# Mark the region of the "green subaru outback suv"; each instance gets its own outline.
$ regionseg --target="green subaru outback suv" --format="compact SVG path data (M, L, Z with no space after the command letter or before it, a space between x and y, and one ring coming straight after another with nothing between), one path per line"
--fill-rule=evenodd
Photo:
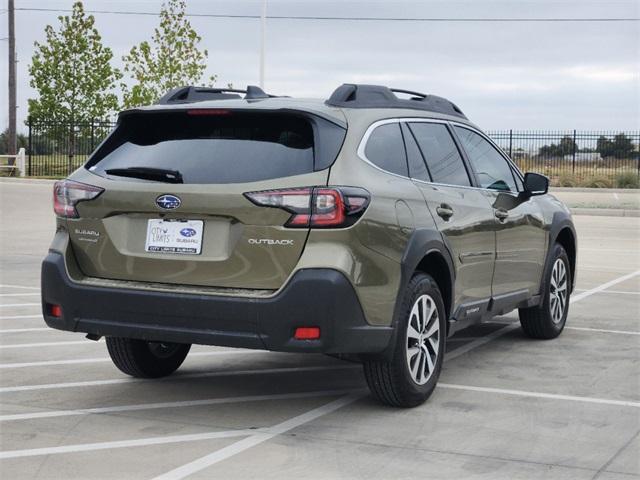
M564 329L576 268L576 235L568 208L547 192L548 180L539 174L522 172L455 105L444 98L380 86L344 84L327 101L271 97L255 86L243 91L186 87L171 91L155 105L121 112L117 126L80 169L53 187L58 230L42 267L42 303L46 324L57 329L87 333L92 340L104 336L111 359L122 372L138 377L159 377L171 374L182 364L192 344L329 354L360 361L371 392L384 403L405 407L421 404L434 390L442 365L447 337L472 324L518 309L523 332L534 338L554 338Z

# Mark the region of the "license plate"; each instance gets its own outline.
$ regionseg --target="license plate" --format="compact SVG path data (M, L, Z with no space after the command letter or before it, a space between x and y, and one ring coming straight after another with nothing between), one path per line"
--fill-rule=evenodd
M145 247L145 252L164 253L187 254L197 255L201 253L203 229L203 220L176 220L148 219L147 233Z

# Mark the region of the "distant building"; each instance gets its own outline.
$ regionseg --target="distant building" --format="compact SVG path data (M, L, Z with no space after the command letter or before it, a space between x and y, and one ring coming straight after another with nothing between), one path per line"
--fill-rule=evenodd
M575 157L576 162L583 162L603 160L599 152L576 152ZM573 160L573 154L568 154L563 157L566 160Z

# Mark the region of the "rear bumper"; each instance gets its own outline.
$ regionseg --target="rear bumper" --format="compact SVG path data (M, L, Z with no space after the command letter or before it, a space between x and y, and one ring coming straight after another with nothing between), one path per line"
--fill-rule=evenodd
M43 315L48 326L62 330L87 333L103 336L115 336L147 340L238 347L292 352L351 353L375 353L383 351L391 338L392 328L372 326L366 322L359 301L351 284L340 272L330 269L306 269L298 271L278 294L269 298L252 298L175 293L91 286L72 281L67 274L62 255L52 252L43 260L41 280ZM300 326L320 326L321 336L320 340L297 340L293 338L294 329ZM62 318L50 316L47 304L61 305Z

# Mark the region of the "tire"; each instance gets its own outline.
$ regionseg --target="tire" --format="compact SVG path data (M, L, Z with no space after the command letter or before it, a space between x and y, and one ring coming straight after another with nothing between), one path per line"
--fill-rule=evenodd
M538 306L519 309L519 317L522 328L528 337L539 339L552 339L558 337L564 328L568 314L572 282L569 260L565 250L560 244L556 243L552 248L549 265L548 263L542 283L543 296L542 303Z
M373 396L381 402L390 406L407 408L417 406L425 402L434 390L439 377L443 361L446 343L446 318L443 299L437 285L433 278L425 274L416 274L411 279L405 290L396 328L394 349L391 361L380 357L363 361L365 378ZM427 322L422 321L424 314L421 312L426 312Z
M141 378L158 378L170 375L179 368L185 359L190 349L191 344L164 343L117 337L106 337L106 343L109 354L116 367L124 373L131 376Z

